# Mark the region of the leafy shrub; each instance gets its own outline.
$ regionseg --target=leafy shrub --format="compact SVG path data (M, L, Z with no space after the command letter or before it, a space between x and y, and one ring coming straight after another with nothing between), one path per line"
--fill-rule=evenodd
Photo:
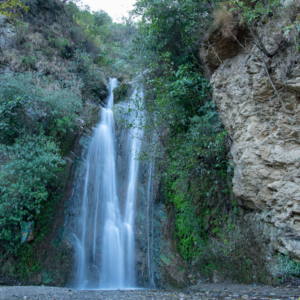
M110 24L112 23L112 19L105 11L101 10L99 10L93 14L94 16L94 22L96 26L102 26L106 24Z
M53 38L49 38L49 43L50 45L58 50L61 57L66 59L70 59L71 58L73 54L73 50L70 42L67 38L54 36Z
M143 56L148 49L150 55L155 55L155 52L160 55L166 52L170 52L174 63L178 65L188 62L191 54L194 53L194 57L197 57L196 50L197 52L204 32L210 26L212 18L212 13L214 6L217 1L205 1L191 0L182 2L178 1L169 0L158 2L151 0L136 1L134 13L138 16L142 16L139 26L139 31L134 43L136 48ZM151 61L151 57L148 55L146 60Z
M114 101L116 105L119 101L126 100L130 94L131 88L131 84L126 81L124 81L120 83L119 86L114 89Z
M16 18L22 16L22 15L21 11L24 10L27 12L29 8L29 7L24 5L21 0L8 0L6 1L1 1L0 6L0 14L4 15L4 16L8 17L13 20L16 20Z
M174 222L175 228L174 234L177 242L177 246L180 252L186 260L191 260L199 255L200 247L209 236L217 236L220 230L220 226L223 222L220 212L226 210L227 187L226 182L227 168L225 138L226 140L226 132L218 127L217 121L214 123L212 119L217 117L214 111L208 112L202 117L197 116L193 118L188 132L181 136L181 141L179 144L179 138L175 139L177 145L173 144L173 149L169 148L169 152L173 158L166 167L164 178L166 197L167 201L173 205L176 217ZM212 104L208 102L207 107Z
M215 270L218 276L221 281L227 281L231 280L235 282L251 284L256 283L264 283L269 282L269 274L265 266L264 256L260 252L254 255L249 250L239 232L240 231L229 229L229 226L221 229L219 240L214 238L202 244L199 248L199 255L193 262L194 271L201 273L203 277L212 276ZM253 236L250 234L251 240L256 249L261 250L260 245L252 240Z
M33 74L9 74L1 76L0 97L0 153L2 159L0 169L0 237L6 248L11 251L16 249L19 242L20 222L33 220L40 213L40 209L49 198L53 184L64 162L61 158L61 149L65 152L73 137L71 133L77 126L77 115L81 110L82 106L80 94L73 82L51 82L48 78L38 77Z
M0 142L5 143L12 143L19 135L24 128L28 131L38 132L42 128L46 134L50 134L55 137L60 133L64 133L69 130L73 130L76 125L77 117L76 113L80 111L82 106L81 100L76 91L72 91L67 88L60 88L58 82L50 83L48 79L41 77L38 78L33 75L19 74L21 75L5 75L1 76L0 97ZM53 89L51 90L51 84Z
M90 54L77 50L74 57L73 62L74 70L82 82L83 86L82 90L85 95L93 95L96 100L99 99L103 102L106 98L108 93L106 86L106 82L104 74L102 70L94 65L93 60Z
M28 55L26 56L21 56L21 62L23 66L26 69L24 70L32 69L34 68L37 61L37 58L33 55Z
M53 15L57 15L61 12L63 8L63 4L62 1L54 0L23 0L21 1L25 3L24 4L28 5L30 9L29 8L29 13L33 14L47 11L51 12Z
M299 53L300 49L300 7L299 2L294 0L287 3L283 13L287 17L289 25L283 29L284 31L284 35L287 39L291 39L295 41L294 42L296 46L296 49Z
M282 279L287 279L293 277L300 277L300 263L298 263L292 260L289 256L290 255L283 255L279 253L278 253L277 257L277 261L269 266L270 271L273 275Z
M30 28L28 23L20 21L18 21L14 26L16 33L16 39L18 46L25 43L26 41L26 36L27 38L29 31L30 33Z
M48 185L55 180L56 174L60 171L60 167L65 163L60 156L60 151L57 145L49 138L42 133L38 135L33 135L25 133L25 131L20 131L20 137L16 139L14 144L11 146L0 145L0 152L5 162L0 168L0 239L6 241L6 248L10 250L14 249L20 238L20 222L33 220L40 212L41 206L49 197Z
M145 135L149 134L147 139L152 140L151 136L156 133L162 148L156 147L157 143L149 143L149 147L143 152L143 158L152 159L152 155L158 152L165 205L169 207L174 219L174 236L178 250L187 261L193 260L199 253L201 244L210 236L217 237L223 222L219 212L232 208L228 198L227 172L228 166L226 156L228 150L226 146L227 134L220 121L214 104L210 99L211 86L208 80L191 64L185 64L174 68L170 53L160 56L159 72L156 63L151 64L144 81L146 87L144 100L136 108L142 107L145 111ZM157 77L158 72L163 75Z

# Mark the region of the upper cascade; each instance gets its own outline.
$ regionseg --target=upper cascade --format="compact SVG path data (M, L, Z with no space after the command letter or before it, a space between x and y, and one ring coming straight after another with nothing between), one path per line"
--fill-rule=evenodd
M134 233L134 224L136 193L139 164L135 157L140 151L142 131L135 126L129 130L130 139L128 169L128 183L126 199L124 205L117 195L116 164L114 125L114 117L112 109L114 102L113 90L118 84L117 79L110 79L110 92L107 102L107 107L101 109L101 120L96 128L90 145L86 162L86 173L84 181L82 208L82 213L80 221L79 232L75 233L77 260L77 276L76 289L122 289L135 287L135 256ZM121 207L125 207L122 215ZM134 97L138 94L135 90Z

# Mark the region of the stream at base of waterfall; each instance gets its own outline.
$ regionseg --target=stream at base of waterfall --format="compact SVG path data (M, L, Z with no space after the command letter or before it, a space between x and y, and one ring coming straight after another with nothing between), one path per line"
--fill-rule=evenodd
M82 204L79 232L74 233L76 256L77 260L76 283L75 288L80 289L120 289L136 287L135 270L135 248L134 225L136 192L139 167L139 162L136 158L140 150L143 131L134 126L129 130L130 138L128 166L128 182L126 199L119 199L117 192L115 143L113 106L114 102L113 90L117 85L117 79L110 79L110 91L106 108L101 108L101 120L95 130L90 144L86 161L86 171L83 186ZM135 91L132 97L142 97L141 93ZM130 120L134 122L139 122L138 118Z

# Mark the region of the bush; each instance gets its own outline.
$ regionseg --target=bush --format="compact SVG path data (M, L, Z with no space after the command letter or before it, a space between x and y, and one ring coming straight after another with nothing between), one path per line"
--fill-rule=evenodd
M37 133L42 129L47 135L51 135L55 138L61 133L65 133L69 130L73 130L76 125L77 117L76 113L80 111L82 106L81 100L77 92L66 88L60 88L60 84L56 82L51 83L47 78L24 74L20 75L10 75L1 75L0 98L0 143L13 143L15 138L19 137L21 132L25 129L28 131Z
M278 253L276 262L270 265L269 264L269 269L271 273L271 274L284 280L284 279L288 279L292 277L300 277L300 263L298 263L292 260L289 256L290 255L283 255L279 253Z
M73 61L73 65L78 78L82 81L83 85L82 91L85 96L90 95L94 96L94 99L103 101L107 98L108 92L106 86L106 82L104 74L101 69L95 66L92 58L88 53L77 50Z
M49 45L55 48L59 51L60 56L63 58L68 59L72 58L74 52L70 42L67 38L60 37L54 36L53 38L49 38Z
M102 26L106 24L110 24L112 23L112 19L105 11L101 10L99 10L93 14L94 16L94 22L96 26Z
M37 58L33 55L30 55L26 56L21 56L21 62L25 70L32 69L34 69L35 65L37 61Z
M60 156L60 152L58 146L49 138L42 133L38 135L30 135L22 131L19 138L16 139L15 143L11 146L0 145L0 151L5 162L0 168L0 239L5 242L6 248L12 251L20 241L20 222L33 220L40 212L42 204L48 199L49 194L47 186L55 180L57 173L65 162Z
M123 81L119 86L114 89L114 101L116 105L118 102L126 100L130 95L131 89L131 84L126 81Z

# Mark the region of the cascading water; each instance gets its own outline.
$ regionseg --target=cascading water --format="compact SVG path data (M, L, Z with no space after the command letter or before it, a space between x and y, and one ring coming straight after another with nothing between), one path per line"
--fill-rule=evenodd
M148 272L149 282L153 288L157 287L155 285L153 273L153 269L151 265L151 259L153 256L153 242L154 234L153 213L153 202L152 198L153 192L153 180L154 162L151 161L149 167L149 173L147 191L147 258ZM150 240L150 236L151 234L151 238Z
M127 283L128 286L135 286L135 279L134 268L135 262L134 223L134 219L136 195L137 184L139 167L139 162L136 158L140 151L141 144L141 140L143 133L139 128L139 117L132 120L132 116L130 120L134 122L134 126L131 128L129 133L131 137L130 155L129 164L128 187L126 201L125 216L124 220L125 224L125 235L124 237L126 242L127 266L128 266ZM136 89L133 94L133 98L137 97L141 98L143 97L142 92L138 93Z
M114 118L112 108L114 102L113 95L113 90L117 85L117 80L113 78L110 82L110 95L107 101L107 108L101 108L101 121L96 128L90 145L86 163L86 173L84 182L82 208L79 233L74 234L77 258L77 279L76 288L81 289L114 289L131 288L135 286L135 265L134 222L136 191L139 163L135 158L140 149L142 132L135 126L129 130L132 135L129 164L128 185L124 217L121 213L119 201L117 194L116 167L114 125Z

